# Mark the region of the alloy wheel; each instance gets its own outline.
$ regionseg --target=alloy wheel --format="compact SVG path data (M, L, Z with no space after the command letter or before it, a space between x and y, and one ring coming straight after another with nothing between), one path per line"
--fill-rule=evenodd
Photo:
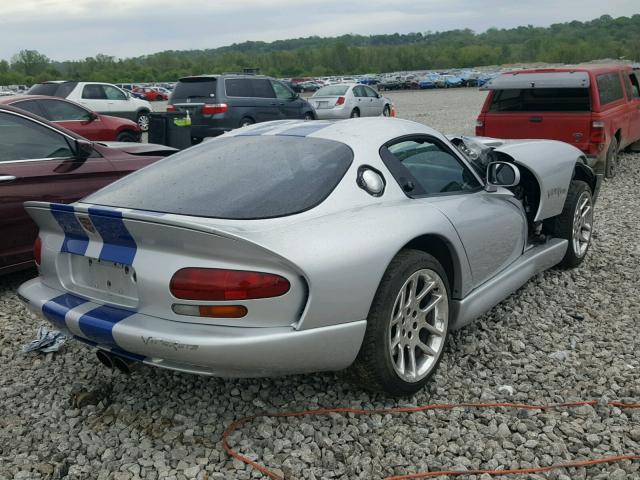
M413 383L425 378L435 366L444 348L448 325L448 300L446 288L442 279L436 272L430 269L422 269L412 274L406 281L395 299L388 334L388 345L394 370L402 380Z
M593 222L593 211L590 193L585 191L580 196L574 213L572 241L574 251L577 257L582 257L586 254L591 238Z

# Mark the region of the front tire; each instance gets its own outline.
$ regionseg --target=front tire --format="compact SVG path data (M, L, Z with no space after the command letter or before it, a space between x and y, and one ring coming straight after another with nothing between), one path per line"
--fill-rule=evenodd
M136 121L141 130L141 131L146 132L149 130L149 112L147 111L142 111L138 113Z
M121 142L138 142L139 140L139 135L133 132L129 131L122 131L124 132L120 132L117 136L116 141Z
M383 116L386 117L390 117L391 115L391 109L389 105L385 105L383 111Z
M582 263L589 249L593 228L593 202L591 189L586 182L572 179L562 213L554 219L553 232L555 237L566 239L569 244L566 253L559 266L563 268L574 268Z
M313 113L311 112L306 112L304 115L304 120L306 121L310 121L315 119L315 117Z
M441 359L448 335L450 296L447 277L441 265L433 256L418 250L403 250L393 259L384 275L376 293L369 313L364 340L355 362L351 367L351 373L362 386L373 391L381 391L393 396L404 396L413 394L421 389L435 373Z
M606 155L605 170L605 177L608 179L614 178L617 172L618 164L618 140L614 137L611 141L609 148Z

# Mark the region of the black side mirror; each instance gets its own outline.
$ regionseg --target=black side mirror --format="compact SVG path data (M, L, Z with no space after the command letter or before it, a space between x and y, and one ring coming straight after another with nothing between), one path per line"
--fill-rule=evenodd
M488 191L495 191L497 186L508 187L517 186L520 181L520 171L514 164L502 161L494 161L488 164L486 179Z
M99 117L99 115L97 113L93 112L88 112L88 119L87 117L88 122L92 122L98 119Z
M85 140L78 139L75 143L75 155L76 159L81 160L85 160L90 157L94 150L92 142Z

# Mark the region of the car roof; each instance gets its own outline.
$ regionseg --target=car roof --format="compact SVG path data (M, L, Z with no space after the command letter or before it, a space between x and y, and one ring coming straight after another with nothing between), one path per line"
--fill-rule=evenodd
M10 105L4 104L0 104L0 112L6 112L18 114L40 123L45 125L52 129L60 132L74 139L79 140L87 140L81 136L65 128L55 124L43 118L32 113Z
M569 65L560 67L544 68L538 68L508 71L503 73L513 74L522 73L552 73L575 72L589 72L594 74L607 73L612 71L625 70L630 70L632 66L624 64L578 64L576 65Z

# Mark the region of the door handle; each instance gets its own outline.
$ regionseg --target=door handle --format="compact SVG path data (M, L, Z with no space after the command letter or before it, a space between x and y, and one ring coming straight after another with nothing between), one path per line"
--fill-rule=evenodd
M543 120L543 118L539 116L529 117L529 121L533 123L541 123Z
M16 180L17 178L16 176L8 175L0 175L0 182L10 182Z

